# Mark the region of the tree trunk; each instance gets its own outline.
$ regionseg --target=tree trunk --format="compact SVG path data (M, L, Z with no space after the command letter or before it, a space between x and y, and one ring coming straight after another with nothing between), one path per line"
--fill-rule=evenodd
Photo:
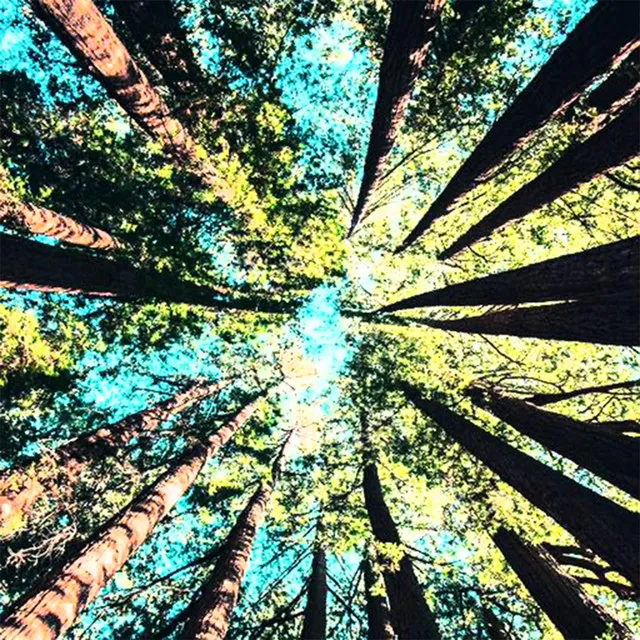
M526 184L504 201L499 206L473 226L457 240L439 254L439 259L448 259L479 240L487 237L505 225L521 218L599 176L610 169L623 164L637 155L640 148L640 114L636 104L627 108L624 113L583 142L570 146L558 160L533 180Z
M365 559L363 563L365 586L366 606L368 625L368 629L367 640L394 640L395 636L391 622L388 605L384 596L374 594L374 588L377 581L373 568L369 559Z
M379 76L378 93L374 113L369 143L360 190L351 223L350 236L360 221L367 217L370 198L381 180L385 164L404 120L404 116L419 72L424 63L427 51L432 41L444 0L396 0L392 4L391 14Z
M2 257L0 268L0 288L21 289L113 298L123 301L149 301L153 300L200 305L218 309L235 309L271 313L290 313L295 305L268 299L247 298L225 299L221 297L229 292L180 280L170 275L156 273L135 267L122 260L111 260L81 252L47 245L38 242L0 233L0 253Z
M483 606L482 610L485 623L485 627L490 640L512 640L511 636L504 627L501 621L493 612L489 606Z
M639 583L638 570L640 558L637 542L640 537L640 525L637 515L566 477L561 473L541 463L516 449L435 401L425 398L417 388L405 383L400 383L400 387L411 402L426 415L436 422L452 438L533 504L545 512L570 533L582 544L609 562L611 566L635 585Z
M319 545L314 552L311 577L308 589L306 606L302 631L300 636L301 640L325 640L326 636L326 619L327 589L326 558L325 551Z
M604 635L609 625L614 629L616 638L633 638L631 631L610 615L594 600L586 593L575 579L563 573L551 555L541 548L524 542L512 531L501 526L493 537L495 543L527 589L561 634L569 640L578 638L587 640L599 638Z
M544 446L571 460L618 487L640 500L640 443L636 438L610 431L604 426L578 420L542 409L525 401L503 395L487 389L470 388L469 393L475 404L490 411L496 416L522 433L534 439Z
M59 214L47 208L22 203L12 198L9 194L0 192L0 223L26 230L34 234L46 235L66 243L89 247L94 249L113 250L124 248L124 244L108 232L98 228L82 224L67 216Z
M636 291L640 276L640 235L570 255L562 256L505 272L495 274L413 296L384 307L379 311L388 312L429 306L510 305L525 302L564 301L582 299L627 291Z
M206 440L189 449L156 481L135 498L125 510L95 535L73 560L39 586L5 617L0 627L0 636L5 640L51 640L65 633L73 624L79 612L92 602L117 571L121 569L135 551L148 539L157 523L162 520L178 501L190 488L207 460L234 435L256 410L259 399L248 405L231 421Z
M71 486L90 461L115 455L119 450L141 434L153 431L170 417L183 411L194 404L217 393L222 387L221 383L205 384L198 382L185 389L171 398L127 417L111 425L101 427L93 431L82 435L57 448L55 452L57 474L63 476L66 485ZM25 465L0 474L0 531L8 526L10 520L27 511L44 492L58 489L58 478L38 478L38 469L32 470Z
M585 89L610 68L622 62L639 44L637 34L637 12L634 3L611 0L600 0L561 44L533 79L516 98L461 167L415 228L395 252L400 252L417 240L427 229L432 221L449 213L459 200L479 183L490 178L502 161L517 149L522 148L535 131L556 117L577 100Z
M422 322L426 325L447 330L496 335L507 335L614 345L636 346L640 345L640 311L638 298L634 296L625 298L613 297L590 302L571 302L528 307L490 313L479 316L450 320L426 320Z
M535 394L525 399L529 402L538 406L541 406L558 402L577 397L581 395L595 393L606 393L618 389L628 389L640 386L640 380L633 380L629 381L621 382L597 386L586 387L565 392L545 393Z

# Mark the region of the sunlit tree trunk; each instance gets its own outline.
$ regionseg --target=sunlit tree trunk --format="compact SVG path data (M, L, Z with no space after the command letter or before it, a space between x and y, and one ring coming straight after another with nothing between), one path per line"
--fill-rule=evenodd
M533 180L522 187L490 213L473 226L439 255L439 259L447 259L481 239L485 238L505 225L521 218L609 170L623 164L637 155L640 148L640 115L637 105L631 105L624 113L583 142L569 147L557 161Z
M384 307L381 311L388 312L406 309L433 306L493 305L508 305L526 302L559 301L575 300L636 290L640 277L640 236L600 246L574 254L562 256L513 270L495 274L413 296Z
M199 382L188 387L171 398L125 418L111 425L101 427L91 432L82 435L57 448L54 454L56 462L56 477L39 477L38 468L29 465L0 474L0 532L4 529L12 519L28 511L38 498L50 490L58 490L59 477L63 477L65 485L70 486L91 461L112 456L134 439L145 433L149 433L157 429L160 424L198 402L216 394L222 387L221 383L206 384Z
M637 26L637 12L634 3L611 0L600 0L557 49L533 79L515 99L464 163L397 251L401 251L417 240L434 220L449 213L459 199L481 182L489 179L504 159L517 149L522 148L536 130L557 116L578 99L586 87L613 66L618 64L638 47Z
M537 507L541 509L568 531L582 544L609 562L611 566L635 585L639 583L638 568L640 564L640 556L637 542L640 537L640 522L636 514L599 495L516 449L455 413L441 403L427 398L414 386L401 382L400 387L411 402L422 412L434 421L453 439Z
M396 0L392 5L391 14L379 77L378 92L361 186L351 224L350 235L358 223L368 215L367 207L371 197L382 177L384 167L403 122L406 109L419 72L423 65L439 19L440 12L445 3L441 0Z
M167 514L190 488L207 460L235 434L257 409L259 399L248 405L214 435L186 451L162 476L132 501L128 507L96 534L70 562L39 585L8 613L0 626L0 637L5 640L48 640L63 634L72 626L79 612L92 602L117 571L121 569L131 556L150 536L154 528Z
M619 389L631 389L640 386L640 380L629 380L631 381L620 382L597 386L584 387L566 392L542 393L535 394L527 398L527 401L536 405L541 406L567 400L582 395L596 393L607 393Z
M377 579L369 559L365 559L363 562L368 629L367 636L368 640L394 640L395 636L391 622L389 608L384 596L373 593Z
M326 611L327 601L327 580L326 555L323 547L317 546L314 552L312 564L312 571L309 585L307 593L307 599L301 636L301 640L325 640L326 636L326 629L327 615Z
M563 573L551 555L543 549L525 542L513 531L500 527L493 537L495 543L532 596L564 637L570 640L578 639L591 640L603 637L609 625L614 629L616 639L630 639L634 636L627 628L609 614L594 600L589 596L575 579Z

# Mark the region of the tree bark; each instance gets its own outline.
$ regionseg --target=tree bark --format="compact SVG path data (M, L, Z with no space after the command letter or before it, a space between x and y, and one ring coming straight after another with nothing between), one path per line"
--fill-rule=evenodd
M311 576L307 594L307 602L305 610L304 619L300 640L325 640L326 636L326 624L327 586L326 563L326 555L324 549L318 545L314 552Z
M368 640L394 640L395 636L391 622L389 608L387 603L385 597L373 593L375 584L377 580L373 568L368 558L363 561L363 565L365 585L366 606L368 625L368 632L367 636Z
M554 403L580 396L581 395L595 393L607 393L619 389L628 389L640 386L640 379L597 386L585 387L579 389L575 389L567 392L543 393L535 394L526 398L527 402L540 406Z
M582 143L575 144L565 151L561 158L530 182L526 184L504 201L499 206L473 226L457 240L439 254L439 259L447 259L476 242L487 237L507 224L524 217L530 213L599 176L610 169L623 164L638 154L640 147L640 113L636 104L626 109L624 113Z
M495 543L532 596L564 637L570 640L578 638L595 640L605 634L609 625L614 629L616 638L632 640L633 635L630 630L609 614L594 600L586 593L575 579L563 573L551 555L541 548L527 543L511 530L500 527L493 537Z
M636 586L639 582L640 555L637 542L640 537L640 525L637 515L590 490L516 449L435 401L425 398L417 388L406 383L400 383L399 387L418 409L437 423L452 438L533 504L542 510L573 535L580 543L608 561L612 567Z
M407 309L434 306L493 305L503 304L508 305L526 302L563 301L582 299L626 291L636 291L640 276L640 235L570 255L562 256L527 266L453 285L407 298L382 308L380 312L390 312Z
M371 197L382 178L384 167L403 122L405 113L419 72L423 65L444 5L444 0L394 0L392 8L379 77L378 91L364 171L356 206L353 213L349 235L353 233L358 223L368 216L367 208Z
M173 415L180 413L196 403L217 393L222 387L221 383L205 384L199 382L189 386L171 398L127 417L111 425L101 427L78 437L57 448L55 452L57 472L64 477L66 485L71 486L89 462L98 458L103 459L116 454L119 450L141 434L151 432ZM7 527L10 521L30 509L39 497L50 491L58 488L58 478L46 478L38 477L38 469L31 469L29 464L0 474L0 532Z
M22 203L12 198L9 194L0 192L0 222L5 225L9 225L19 229L23 229L35 234L45 235L59 240L66 243L104 250L115 250L124 248L125 244L113 236L108 232L101 229L80 223L70 217L59 214L47 208Z
M614 297L586 302L581 301L535 306L495 312L473 317L450 320L424 320L423 323L432 327L448 330L495 335L503 335L604 344L635 346L640 345L640 311L638 297Z
M133 266L123 260L111 260L64 248L49 246L35 241L0 233L0 252L2 259L0 266L0 288L34 290L44 292L57 292L69 294L80 294L91 297L104 297L127 301L159 301L199 305L219 309L235 309L269 313L291 313L295 305L268 299L248 298L225 299L227 292L177 279L170 275L156 273Z
M73 624L80 611L90 604L114 575L149 537L157 523L164 518L191 486L207 460L234 435L256 410L259 399L248 405L211 437L189 449L156 481L135 498L125 510L95 535L73 560L39 586L4 618L0 627L0 637L4 640L51 640L65 633Z
M486 409L524 434L534 439L544 446L571 460L618 487L636 498L640 499L640 443L636 438L609 431L605 427L575 419L542 409L525 401L503 395L489 389L470 388L469 394L477 405Z
M583 91L610 68L620 63L638 47L636 7L632 3L613 0L600 0L561 44L538 73L515 99L464 163L396 252L402 251L418 239L427 229L432 221L449 213L459 200L479 183L489 179L503 160L517 149L522 148L536 130L555 118L579 98Z

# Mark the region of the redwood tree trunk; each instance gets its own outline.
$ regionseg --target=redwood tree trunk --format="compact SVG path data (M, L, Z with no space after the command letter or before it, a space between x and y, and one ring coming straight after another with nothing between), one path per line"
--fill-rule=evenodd
M325 640L326 636L326 612L327 590L326 559L325 551L321 547L317 547L314 553L312 565L312 571L307 596L307 602L305 610L303 626L300 638L303 640Z
M627 291L636 291L640 276L640 235L630 238L569 255L559 257L509 271L495 274L413 296L384 307L380 311L389 312L406 309L433 306L446 306L515 304L526 302L563 301L582 299Z
M583 142L570 146L558 160L533 180L526 184L504 201L499 206L473 226L439 255L439 259L447 259L481 239L485 238L505 225L521 218L595 178L601 175L610 169L623 164L638 154L640 147L640 114L636 103L626 109L624 113Z
M366 600L366 606L368 625L368 632L367 636L368 640L394 640L395 636L391 622L389 609L385 597L373 593L376 580L373 568L368 558L363 561L364 569L365 592Z
M234 435L255 411L259 399L247 406L230 422L208 439L185 452L158 480L148 487L117 517L109 522L64 568L56 572L30 593L4 618L0 627L0 636L5 640L51 640L65 633L73 624L78 614L96 598L102 589L129 558L150 536L154 528L167 514L192 485L201 469L209 458Z
M638 569L640 565L640 556L637 542L640 537L640 523L637 515L590 490L516 449L435 401L425 398L417 388L402 382L400 387L411 402L427 416L433 420L453 439L537 507L541 509L568 531L584 546L594 551L636 586L639 582Z
M582 20L557 49L529 84L516 98L457 172L426 214L397 250L401 251L417 240L434 220L449 213L458 200L482 181L489 179L501 162L516 149L523 147L534 132L561 113L581 95L585 88L614 65L618 64L638 47L637 24L637 9L632 2L621 2L614 0L601 0Z
M545 393L535 394L527 398L527 402L529 402L539 406L558 402L576 397L581 395L593 393L606 393L618 389L628 389L640 386L640 380L633 380L623 382L613 383L605 385L586 387L565 392Z
M609 614L594 600L586 593L575 579L563 573L551 555L543 549L524 542L516 533L501 526L493 537L495 543L532 596L564 637L570 640L578 638L586 640L594 640L604 635L609 624L615 631L615 638L632 638L631 631Z
M490 390L471 389L470 394L476 404L491 411L496 416L539 443L582 466L636 498L640 498L640 443L636 438L609 431L603 426L578 420L542 409L525 401L505 396Z
M374 113L369 143L359 195L352 218L350 235L360 221L368 216L367 208L371 197L382 177L384 167L404 119L405 112L419 72L422 67L444 4L444 0L395 0L392 4L392 9L379 76L378 93Z

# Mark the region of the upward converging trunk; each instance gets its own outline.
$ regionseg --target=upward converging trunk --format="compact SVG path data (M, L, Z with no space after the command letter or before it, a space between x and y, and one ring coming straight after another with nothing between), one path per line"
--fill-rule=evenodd
M38 242L0 233L0 252L2 259L0 266L0 288L23 289L112 298L124 301L148 301L152 300L200 305L218 309L235 309L276 313L289 313L295 305L267 299L245 298L229 299L224 291L183 281L170 275L160 274L135 267L123 260L112 260L69 249L50 246Z
M381 180L384 167L404 119L405 112L420 69L423 65L437 25L441 9L444 5L444 0L397 0L393 3L379 77L378 92L361 186L351 224L350 234L354 231L358 223L368 215L367 209L371 196Z
M432 221L447 214L463 196L480 182L489 179L501 162L515 150L524 146L532 133L561 113L579 97L586 87L613 66L621 62L638 46L637 13L634 3L611 0L600 0L569 35L532 80L516 98L457 172L426 214L397 250L401 251L417 240L426 230Z
M394 640L395 636L391 622L389 609L385 597L378 594L374 594L374 590L376 582L376 577L370 560L367 557L363 562L368 629L367 640Z
M558 402L587 394L607 393L619 389L631 389L640 386L640 379L614 383L597 386L584 387L565 392L543 393L534 394L525 399L529 402L539 406Z
M591 298L616 293L636 291L640 275L640 235L577 253L563 256L516 269L453 285L407 298L382 308L380 312L389 312L406 309L433 306L489 305L516 304L526 302L563 301Z
M312 571L307 594L307 602L304 615L303 627L301 633L300 640L325 640L326 636L326 628L327 616L326 612L327 598L327 579L326 556L324 549L318 545L314 552L312 564Z
M164 518L191 486L207 460L234 435L256 410L259 399L248 405L231 421L209 438L188 450L155 482L146 489L89 541L81 551L62 569L56 572L30 593L4 618L0 627L0 637L4 640L51 640L65 633L73 624L79 612L92 602L117 571L121 569L133 553L148 539L157 523Z
M490 213L473 226L439 255L439 259L447 259L479 240L488 237L491 233L509 223L521 218L607 171L626 162L638 154L640 147L640 113L636 103L627 108L624 113L583 142L572 146L564 152L560 159L533 180L522 187Z
M452 438L533 504L549 515L586 547L591 549L610 563L612 567L636 586L639 582L640 551L637 544L640 534L640 524L637 515L601 496L514 448L460 416L438 402L425 398L417 388L402 382L400 387L411 402L421 411L437 423Z
M551 555L543 549L524 542L516 533L501 526L493 537L497 546L532 596L564 637L568 640L576 639L593 640L603 637L609 627L613 628L616 638L630 640L633 636L630 630L609 614L594 600L587 594L575 579L563 573Z
M169 399L127 417L111 425L101 427L93 431L82 435L57 448L54 454L56 459L56 473L64 477L64 483L70 487L90 461L115 455L120 449L142 434L151 432L170 417L179 413L198 402L216 394L222 387L221 383L206 384L200 382L193 384ZM58 478L46 477L38 474L37 459L35 469L31 465L9 470L0 475L0 532L12 520L30 509L37 499L47 491L60 488Z
M581 421L542 409L525 401L503 395L489 389L471 389L470 394L476 404L491 411L496 416L550 449L586 468L635 497L640 499L640 444L636 438L610 431L606 426Z

